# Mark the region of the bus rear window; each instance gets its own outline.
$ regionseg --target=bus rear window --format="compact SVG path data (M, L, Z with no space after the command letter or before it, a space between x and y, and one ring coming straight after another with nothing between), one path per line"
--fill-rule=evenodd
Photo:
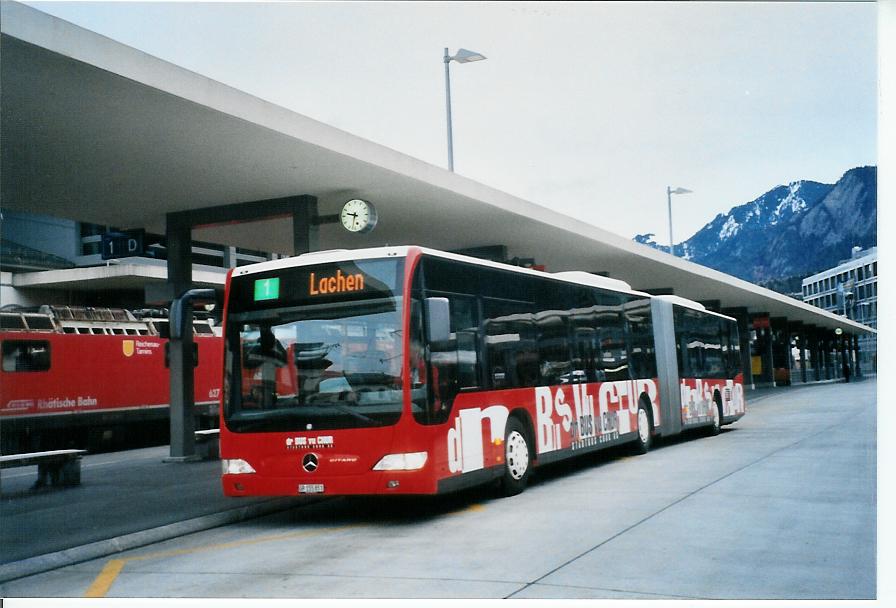
M50 369L50 345L48 341L18 340L7 340L2 342L2 371L7 372L35 372L46 371Z

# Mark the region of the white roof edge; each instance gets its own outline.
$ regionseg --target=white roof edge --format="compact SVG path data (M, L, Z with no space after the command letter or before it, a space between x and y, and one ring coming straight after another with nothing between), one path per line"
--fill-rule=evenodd
M59 283L67 283L73 281L81 281L85 282L108 279L128 277L139 277L149 279L167 280L167 268L163 266L130 263L132 264L113 264L106 266L78 267L69 269L61 269L13 274L11 284L15 288L30 287L49 287ZM192 272L192 282L215 285L224 285L226 276L226 270L214 271L194 268Z
M680 296L672 295L659 295L654 297L658 299L689 308L700 311L707 312L706 307L700 303Z
M563 271L559 272L551 273L554 277L566 279L577 283L619 291L632 292L632 288L630 284L621 280L597 275L583 271Z
M442 258L473 264L480 266L507 270L518 273L542 278L555 279L574 284L583 284L607 289L618 292L649 297L646 293L633 290L629 284L623 281L600 276L582 271L568 271L552 273L492 261L480 258L438 250L420 246L404 245L400 246L379 247L350 250L343 249L314 252L239 267L233 271L234 276L244 276L278 269L316 264L323 264L348 260L369 259L389 257L405 257L412 247L418 247L422 253Z
M658 299L708 314L729 320L736 321L733 317L722 313L707 309L703 304L680 296L670 295L653 296Z
M371 259L389 257L402 257L407 255L410 246L389 246L348 250L343 249L319 251L242 266L233 269L233 276L245 276L262 272L287 268L352 260Z

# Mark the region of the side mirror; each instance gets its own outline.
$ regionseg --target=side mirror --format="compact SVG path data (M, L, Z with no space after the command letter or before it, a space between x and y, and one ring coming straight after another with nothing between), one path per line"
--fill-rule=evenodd
M431 345L445 343L450 340L450 314L449 299L440 297L431 297L425 299L425 310L426 334L427 342Z

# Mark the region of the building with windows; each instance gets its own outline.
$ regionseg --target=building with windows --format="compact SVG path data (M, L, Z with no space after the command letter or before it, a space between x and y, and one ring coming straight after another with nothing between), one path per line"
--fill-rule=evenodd
M124 234L114 226L93 224L39 214L4 210L0 224L3 236L0 254L0 306L35 307L48 304L140 308L150 302L144 285L155 283L164 284L167 260L165 236L143 231L139 231L139 247L125 255L102 256L103 235ZM204 276L197 283L223 289L226 272L231 268L276 258L277 254L193 240L191 244L191 261L195 270ZM54 274L40 274L49 270L61 271ZM100 268L111 272L95 272ZM26 276L35 280L22 281Z
M852 256L835 267L825 270L803 279L802 284L802 298L804 302L877 329L878 261L877 247L866 249L854 248ZM864 370L876 370L876 334L859 335L860 363Z

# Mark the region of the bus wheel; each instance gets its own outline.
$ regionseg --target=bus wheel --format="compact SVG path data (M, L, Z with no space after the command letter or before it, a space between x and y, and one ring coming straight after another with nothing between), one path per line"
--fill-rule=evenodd
M649 412L642 401L639 406L637 421L637 427L638 435L635 443L634 450L636 454L646 454L650 449L652 442L652 432Z
M712 424L709 429L709 436L716 436L720 434L722 414L722 406L720 400L717 395L714 399L714 406L712 409Z
M508 419L505 435L505 459L504 474L502 480L502 491L505 496L517 495L525 489L531 468L531 454L527 439L527 435L524 426L517 418L512 417Z

